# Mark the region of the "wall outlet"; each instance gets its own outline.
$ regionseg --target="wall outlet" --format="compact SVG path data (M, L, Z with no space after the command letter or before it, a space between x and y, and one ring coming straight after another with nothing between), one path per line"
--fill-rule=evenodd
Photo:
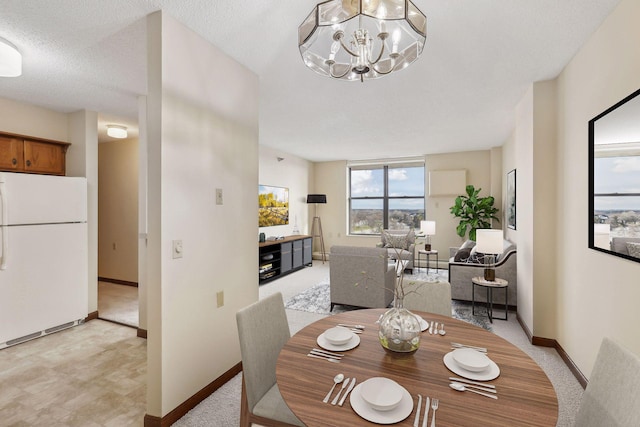
M216 204L219 205L223 205L223 190L220 188L216 188Z
M223 306L224 304L224 291L220 291L216 293L217 299L217 307L219 308Z
M173 259L182 258L183 256L183 247L182 240L173 240L172 243L172 257Z

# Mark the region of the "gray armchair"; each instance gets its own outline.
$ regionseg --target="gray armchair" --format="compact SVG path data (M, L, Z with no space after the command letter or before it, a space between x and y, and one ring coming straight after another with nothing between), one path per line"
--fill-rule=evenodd
M473 251L471 251L471 259L469 259L469 252L465 253L466 258L457 258L456 253L463 250L465 246L469 249L476 242L465 242L461 248L450 248L449 271L449 281L451 285L451 289L452 299L468 301L472 301L472 278L484 275L485 264L480 261L473 261ZM496 258L495 269L495 273L496 277L504 279L508 281L508 296L507 300L510 307L517 307L517 252L514 244L507 240L503 240L503 253ZM476 287L475 301L486 302L486 294ZM504 301L504 295L501 290L494 292L494 301Z
M387 307L392 303L396 281L395 264L389 260L387 249L381 248L344 246L332 246L330 250L330 289L331 311L336 304L370 308L382 308Z
M405 269L410 273L413 272L415 255L415 242L416 238L414 230L393 230L385 229L381 235L381 241L376 246L387 249L389 258L395 259L399 256L404 261L406 261Z

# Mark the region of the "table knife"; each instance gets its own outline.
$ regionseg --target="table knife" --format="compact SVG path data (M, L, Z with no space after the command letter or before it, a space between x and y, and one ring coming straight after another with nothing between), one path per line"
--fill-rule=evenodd
M339 403L339 406L343 406L343 402L344 403L347 396L351 391L354 387L356 382L356 378L354 377L352 380L345 393L342 397Z
M427 427L428 417L428 415L430 407L430 397L426 396L425 409L424 416L423 420L422 427Z
M420 415L422 400L422 395L418 394L418 401L417 405L415 418L414 420L413 427L419 427L419 423Z

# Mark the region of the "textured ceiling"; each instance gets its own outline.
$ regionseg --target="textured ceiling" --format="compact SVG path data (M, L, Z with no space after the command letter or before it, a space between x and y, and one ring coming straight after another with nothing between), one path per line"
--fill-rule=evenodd
M0 78L0 96L67 112L83 109L100 112L101 126L118 119L135 128L138 96L146 93L146 63L145 16L160 9L182 22L257 74L260 79L260 143L313 161L397 157L488 148L502 144L513 130L515 106L532 82L555 78L620 0L413 0L428 17L428 37L423 54L413 65L395 74L362 84L328 80L304 67L297 48L297 27L317 2L312 0L64 0L48 1L26 0L0 0L0 36L12 42L23 53L23 75L18 78Z

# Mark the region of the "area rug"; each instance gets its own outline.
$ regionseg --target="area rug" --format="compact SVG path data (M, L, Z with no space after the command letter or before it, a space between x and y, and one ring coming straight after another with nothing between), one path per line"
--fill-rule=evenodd
M295 310L309 312L319 314L331 315L355 309L356 307L337 305L330 312L330 293L329 282L325 281L317 284L294 296L285 302L285 308ZM452 303L452 317L459 319L491 331L492 327L487 317L482 315L478 316L472 315L472 304L453 300ZM483 313L481 307L480 312Z

